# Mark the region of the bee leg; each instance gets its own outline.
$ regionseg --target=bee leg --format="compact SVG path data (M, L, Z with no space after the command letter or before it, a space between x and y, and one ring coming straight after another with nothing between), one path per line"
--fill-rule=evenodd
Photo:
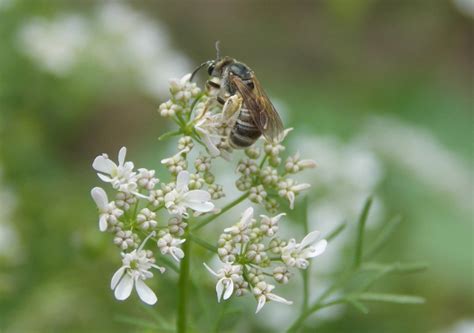
M242 97L241 97L237 95L232 95L234 96L229 97L225 103L223 107L223 112L222 110L223 118L229 127L233 127L239 115L242 104Z

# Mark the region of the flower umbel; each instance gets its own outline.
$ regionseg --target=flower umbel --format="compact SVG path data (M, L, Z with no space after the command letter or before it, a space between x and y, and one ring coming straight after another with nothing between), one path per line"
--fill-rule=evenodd
M295 240L284 241L277 236L279 220L286 214L282 213L271 218L263 214L258 222L253 218L253 208L249 207L244 212L239 222L232 226L225 229L218 242L218 253L223 265L219 270L215 271L204 264L210 273L218 278L216 289L218 301L222 298L227 301L233 294L239 296L251 291L257 301L257 308L255 312L259 312L268 301L273 301L288 304L293 304L284 298L273 293L275 286L265 280L267 276L273 277L276 283L287 284L291 276L289 269L294 267L304 269L309 265L307 259L315 257L323 253L327 244L326 240L317 241L320 233L316 231L307 235L300 244L296 244ZM280 255L271 260L267 252ZM281 262L278 266L272 268L272 262ZM238 284L238 288L233 287Z
M131 292L134 287L138 295L143 302L152 305L157 302L157 298L154 292L146 285L144 281L154 276L150 270L154 268L158 269L162 274L165 270L165 268L156 265L152 253L142 249L148 239L156 233L152 232L143 242L141 246L129 253L122 253L122 266L116 271L111 280L111 287L117 300L125 300L130 296Z

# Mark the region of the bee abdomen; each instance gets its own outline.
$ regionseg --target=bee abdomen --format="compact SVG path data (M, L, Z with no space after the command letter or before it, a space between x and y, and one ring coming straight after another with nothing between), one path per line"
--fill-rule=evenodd
M230 134L229 141L232 147L236 149L242 148L246 148L250 146L261 136L261 132L255 125L250 115L246 109L242 109L236 122Z

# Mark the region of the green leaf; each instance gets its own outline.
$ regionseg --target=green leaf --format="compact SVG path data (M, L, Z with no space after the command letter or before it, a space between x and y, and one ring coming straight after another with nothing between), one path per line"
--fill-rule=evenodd
M421 304L425 303L425 299L421 297L417 296L405 295L396 294L374 293L362 293L357 295L356 294L356 298L361 301L371 301L386 302L402 304Z
M361 266L362 270L371 271L388 271L398 273L416 273L421 272L429 268L429 264L425 262L403 263L396 262L391 264L370 263L366 263Z
M345 222L343 222L332 231L325 237L324 237L328 242L333 239L337 237L347 226L347 223Z
M162 135L157 139L160 141L162 141L174 136L177 136L183 133L182 132L181 130L175 130L177 131L173 131L167 132Z
M364 259L368 260L379 253L381 249L385 246L388 240L391 236L400 222L402 217L396 216L390 220L383 226L381 231L364 256Z
M354 268L356 269L360 267L362 261L362 257L364 237L365 226L368 215L372 203L372 199L370 196L366 201L358 221L358 231L357 236L355 253L354 260Z

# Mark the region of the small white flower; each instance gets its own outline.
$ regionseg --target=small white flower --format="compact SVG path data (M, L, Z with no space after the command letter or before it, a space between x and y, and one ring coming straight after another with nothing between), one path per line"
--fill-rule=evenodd
M211 156L216 157L220 155L220 150L218 147L221 141L222 136L220 135L219 130L222 123L222 119L218 115L210 114L208 105L198 111L194 119L194 126L199 136L202 140L206 146Z
M99 228L102 232L107 230L108 224L114 225L118 223L118 218L123 215L123 211L117 208L112 200L109 204L108 198L106 192L102 188L98 187L94 187L91 191L91 195L96 204L98 208L100 213L99 220Z
M160 250L163 255L168 254L169 254L178 262L182 259L184 258L184 253L182 249L177 246L179 246L186 241L184 240L186 239L180 239L172 237L170 233L166 233L165 235L158 239L157 244L157 245L160 249Z
M312 160L307 159L305 160L300 160L300 155L298 151L294 156L292 156L288 157L285 163L285 170L289 173L296 173L309 168L314 168L318 165Z
M297 184L295 180L289 178L278 183L278 190L279 188L278 194L282 197L286 197L288 200L290 204L290 208L293 209L296 195L302 191L307 189L310 188L310 184L305 183Z
M325 250L327 246L327 242L325 239L319 240L320 236L320 231L313 231L304 237L301 243L296 243L295 239L290 239L287 245L281 248L281 257L284 263L291 267L295 266L300 269L306 269L309 263L307 259L309 258L313 258L322 254Z
M186 171L181 171L177 177L175 188L165 195L165 206L171 214L174 214L182 216L187 216L187 207L198 212L208 212L214 209L214 204L210 202L211 196L207 191L201 190L191 190L190 192L188 187L190 174Z
M221 298L225 300L229 299L232 295L234 291L234 282L236 283L243 284L242 271L242 265L234 265L227 263L225 263L223 268L220 269L216 272L209 267L206 263L203 263L206 268L211 274L215 276L219 279L216 284L216 291L218 302L220 302Z
M185 153L189 153L192 149L194 146L194 145L192 137L188 136L184 136L180 138L178 142L178 150Z
M277 233L278 229L278 223L281 218L282 217L286 215L284 212L273 217L269 217L265 215L260 215L261 217L261 222L260 229L266 236L271 237L272 237Z
M176 175L187 168L187 163L186 159L182 156L183 152L184 151L181 151L176 154L175 155L165 159L161 160L161 163L164 164L173 175Z
M244 212L239 222L231 227L224 229L224 232L230 234L232 237L233 242L238 243L240 242L245 243L249 241L250 227L253 221L253 208L249 206Z
M136 174L133 170L134 166L133 162L129 161L125 162L126 152L126 147L122 147L119 152L118 157L118 165L107 157L106 153L96 157L92 165L95 170L99 172L97 175L102 181L111 183L114 189L124 192L131 192L135 191L137 187L136 178Z
M151 268L157 268L162 274L165 270L165 268L154 265L154 258L150 257L150 252L143 250L143 246L148 239L154 235L154 232L147 237L139 248L129 253L122 253L122 266L116 271L111 280L111 287L117 300L124 300L129 297L134 286L142 302L152 305L155 304L157 300L155 293L143 281L152 277L154 273L150 272Z
M287 300L280 296L273 294L272 290L276 287L263 281L259 281L252 290L258 302L256 312L257 314L261 310L267 301L273 301L278 302L289 305L293 304L293 302Z

